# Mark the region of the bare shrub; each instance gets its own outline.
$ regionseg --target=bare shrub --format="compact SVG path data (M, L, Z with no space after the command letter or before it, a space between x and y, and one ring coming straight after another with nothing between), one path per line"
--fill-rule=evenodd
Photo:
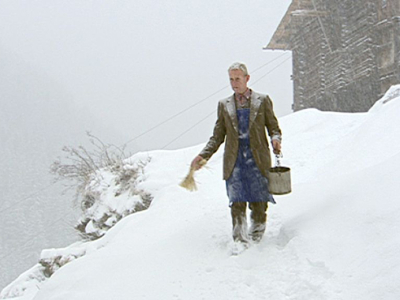
M51 165L51 173L56 176L56 181L68 181L67 187L76 189L76 199L80 201L80 206L83 213L75 228L83 239L88 240L95 240L102 236L121 219L130 214L147 209L150 205L153 198L150 193L137 188L138 183L142 180L144 167L151 160L130 163L123 149L115 146L103 143L100 139L94 136L88 132L87 134L94 149L89 151L85 147L81 146L75 148L66 146L62 149L65 154L63 161L60 158ZM119 198L122 194L126 194L132 198L136 196L135 201L125 207L117 209L119 202ZM114 194L111 199L107 190L111 185Z
M87 185L94 179L99 181L103 179L100 170L107 168L114 170L122 169L124 163L123 162L127 157L123 149L111 144L106 144L89 132L87 132L90 143L93 147L93 150L88 150L82 146L75 147L65 146L61 149L65 153L63 161L60 157L50 166L50 171L55 177L55 181L59 181L68 182L67 187L76 189L76 196L78 197L83 194Z

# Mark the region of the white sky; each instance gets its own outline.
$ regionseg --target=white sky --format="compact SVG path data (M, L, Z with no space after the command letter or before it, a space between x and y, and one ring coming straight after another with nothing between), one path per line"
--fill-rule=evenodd
M191 106L229 85L227 69L232 62L241 61L246 63L252 76L249 84L254 90L268 94L272 97L278 117L291 113L292 92L290 52L265 51L261 48L267 44L278 25L291 1L251 0L247 1L229 0L208 1L202 0L137 1L71 0L0 0L0 51L17 56L39 72L46 74L61 86L77 104L92 111L95 116L130 140L186 108ZM231 88L226 88L178 117L131 143L143 150L162 148L216 109L218 100L232 93ZM193 129L171 144L166 149L174 149L206 142L211 133L216 117L214 113ZM274 62L256 71L259 67L276 58ZM276 70L270 71L282 63Z

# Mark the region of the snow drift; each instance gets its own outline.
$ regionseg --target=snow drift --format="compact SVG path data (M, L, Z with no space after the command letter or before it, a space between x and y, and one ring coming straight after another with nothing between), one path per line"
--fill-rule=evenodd
M400 162L400 86L395 86L367 113L356 114L325 112L309 109L284 117L280 121L284 136L283 149L284 156L283 163L292 169L293 193L283 196L276 196L277 204L269 207L267 231L263 241L238 256L231 256L231 224L225 187L222 180L222 149L208 162L208 168L198 172L199 191L191 193L177 186L188 170L190 161L201 149L203 145L174 151L156 151L136 154L131 160L139 160L151 156L151 161L144 168L144 178L137 187L150 192L154 198L150 209L124 217L101 238L92 242L74 244L65 249L44 250L41 257L51 257L58 254L64 257L74 257L49 279L41 278L37 266L28 271L2 291L1 299L16 297L21 300L140 299L252 299L350 299L400 299L400 259L398 252L400 245L400 208L398 183Z

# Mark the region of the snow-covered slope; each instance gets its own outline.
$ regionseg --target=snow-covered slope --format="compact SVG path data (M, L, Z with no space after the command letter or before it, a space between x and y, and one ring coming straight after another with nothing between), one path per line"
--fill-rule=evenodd
M90 143L85 131L90 131L104 141L118 145L132 137L116 131L92 114L90 110L84 110L75 105L76 101L62 85L40 69L31 65L12 52L5 51L0 44L0 197L0 290L24 270L36 262L41 249L52 246L57 247L65 246L78 239L69 223L73 223L76 217L71 199L73 193L68 193L69 197L60 194L66 189L60 184L54 184L54 176L49 173L50 166L59 156L63 156L62 148L67 145L75 147L82 145L90 149Z
M276 197L277 204L269 208L267 233L261 243L236 256L232 256L231 225L227 198L222 177L222 149L208 162L208 169L203 169L196 174L200 190L191 193L179 187L178 183L186 173L191 159L199 152L203 145L175 151L156 151L134 155L133 160L152 158L144 169L145 179L138 185L155 196L150 209L124 218L102 238L94 242L76 244L66 249L44 251L43 256L75 252L77 258L57 271L49 280L39 283L40 289L29 283L29 276L38 271L36 266L3 291L3 296L21 295L20 299L48 300L113 299L192 299L252 299L319 299L371 299L400 299L400 259L398 252L400 245L400 208L398 179L400 174L400 86L395 86L368 113L358 114L331 113L307 110L292 114L280 120L284 135L283 151L284 155L283 164L292 167L293 193ZM22 294L23 286L29 288Z

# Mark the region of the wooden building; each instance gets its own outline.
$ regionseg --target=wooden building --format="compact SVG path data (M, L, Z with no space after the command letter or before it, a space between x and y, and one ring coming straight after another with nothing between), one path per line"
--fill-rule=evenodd
M293 59L294 112L305 108L315 108L326 111L359 112L367 111L387 90L391 85L400 83L400 0L293 0L291 4L268 45L264 49L279 50L291 50Z

